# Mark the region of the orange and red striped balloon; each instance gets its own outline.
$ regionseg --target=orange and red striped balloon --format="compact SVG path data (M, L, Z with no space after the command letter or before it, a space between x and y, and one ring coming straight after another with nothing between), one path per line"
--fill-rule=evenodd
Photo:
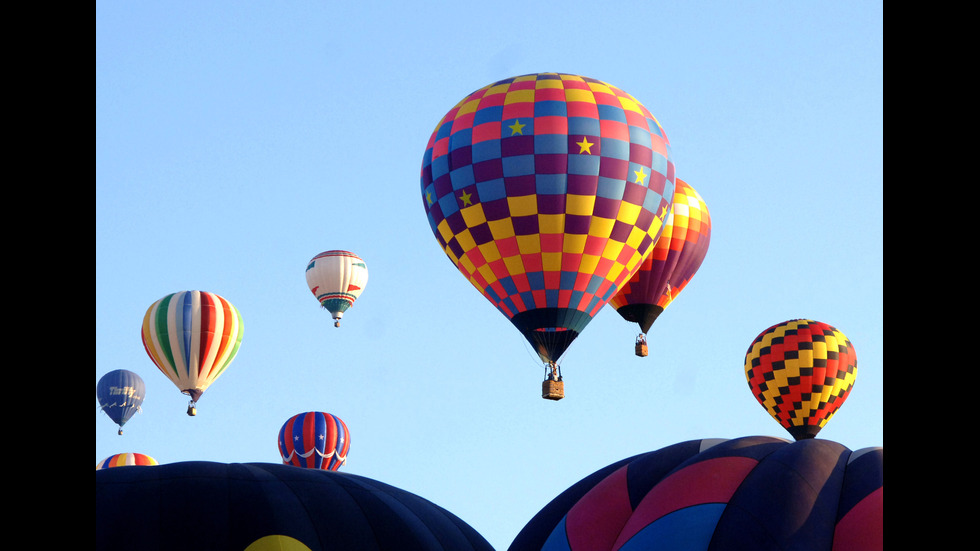
M684 181L677 179L674 191L672 207L662 234L651 252L644 260L639 269L609 302L625 320L639 324L642 333L647 333L658 317L688 284L701 265L707 253L711 235L711 220L707 205L695 189Z

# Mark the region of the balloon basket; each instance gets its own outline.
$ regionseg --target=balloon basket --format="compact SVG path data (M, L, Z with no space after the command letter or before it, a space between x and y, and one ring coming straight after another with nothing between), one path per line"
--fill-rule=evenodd
M196 416L197 412L196 407L192 404L188 406L187 412L186 412L188 416Z
M556 401L564 398L564 383L560 380L547 379L542 382L542 398Z
M644 357L648 356L648 345L645 343L641 343L637 342L635 346L635 355L639 357Z

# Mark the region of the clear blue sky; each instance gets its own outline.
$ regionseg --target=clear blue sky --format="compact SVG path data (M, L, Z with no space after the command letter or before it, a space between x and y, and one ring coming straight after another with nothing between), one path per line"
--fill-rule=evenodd
M143 409L118 436L110 419L96 412L96 462L115 452L143 452L161 461L280 462L275 442L280 425L294 413L319 409L341 416L351 429L352 445L345 470L418 493L457 514L502 550L538 510L569 485L613 461L685 440L762 434L790 438L751 396L741 368L746 350L759 331L790 318L812 318L835 326L851 338L860 369L852 395L819 436L855 449L883 445L883 2L536 2L503 0L495 2L97 2L96 117L96 380L114 368L136 371L148 385ZM582 74L614 84L641 100L661 122L671 142L678 175L700 192L712 214L712 242L701 270L650 331L650 357L633 356L635 328L608 307L601 311L562 359L567 398L557 403L540 399L541 366L515 328L461 276L441 251L426 222L418 183L422 154L437 120L467 93L504 77L548 71ZM219 293L240 308L245 324L244 343L232 367L203 395L195 419L184 415L187 399L152 365L140 342L140 325L147 306L168 293L196 289ZM350 249L365 259L371 274L367 289L337 329L305 286L306 261L327 249Z

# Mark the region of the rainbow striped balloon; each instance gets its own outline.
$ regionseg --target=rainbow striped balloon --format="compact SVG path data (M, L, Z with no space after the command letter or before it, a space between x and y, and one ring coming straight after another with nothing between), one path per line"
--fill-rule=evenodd
M112 455L97 463L96 470L99 470L116 467L131 466L151 466L160 464L155 459L147 455L139 453L121 453Z
M244 326L240 313L230 302L216 294L200 291L185 291L167 295L151 305L145 315L142 327L142 340L148 355L161 372L170 379L181 392L192 397L188 415L196 414L195 404L204 392L228 367L237 354L241 344Z

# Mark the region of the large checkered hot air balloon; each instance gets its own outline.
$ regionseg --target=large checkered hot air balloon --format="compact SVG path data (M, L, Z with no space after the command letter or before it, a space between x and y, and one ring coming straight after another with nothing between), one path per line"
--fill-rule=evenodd
M777 324L759 334L746 353L744 367L746 379L754 396L770 415L797 440L813 438L835 414L850 394L857 375L857 362L854 347L842 332L826 323L804 319L796 319Z
M161 372L183 393L191 397L187 412L191 416L196 415L196 403L207 388L224 373L237 354L241 344L244 328L241 314L230 302L217 294L200 291L184 291L170 294L153 303L146 312L142 327L142 340L148 355Z
M657 318L687 285L702 263L707 253L711 231L711 220L706 204L694 188L677 178L673 196L672 209L668 217L662 234L651 252L643 261L640 268L617 294L612 297L610 304L625 320L637 323L642 331L636 339L636 355L647 356L646 335Z
M674 191L674 168L668 139L654 116L634 97L614 86L588 77L555 73L538 73L501 80L469 94L440 120L429 140L421 168L421 191L427 218L438 243L458 270L521 332L547 367L543 397L558 400L563 394L556 362L604 304L625 284L660 237Z

